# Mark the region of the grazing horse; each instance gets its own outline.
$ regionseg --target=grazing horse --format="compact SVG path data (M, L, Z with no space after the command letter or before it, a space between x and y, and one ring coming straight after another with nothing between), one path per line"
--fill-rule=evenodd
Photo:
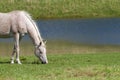
M27 12L23 11L11 11L13 12L5 13L0 13L0 38L8 38L13 37L15 42L14 45L14 46L11 59L11 64L14 64L14 55L16 52L16 60L18 64L21 64L19 57L19 43L23 36L27 33L28 33L28 34L32 40L33 43L35 47L35 55L40 59L43 64L49 63L48 62L46 54L46 50L45 43L44 43L40 34L38 28L36 24L32 19L31 17Z

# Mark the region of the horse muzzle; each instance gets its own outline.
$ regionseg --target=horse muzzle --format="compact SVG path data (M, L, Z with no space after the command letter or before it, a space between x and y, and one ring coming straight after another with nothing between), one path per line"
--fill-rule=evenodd
M48 62L46 61L44 62L41 63L43 64L48 64Z

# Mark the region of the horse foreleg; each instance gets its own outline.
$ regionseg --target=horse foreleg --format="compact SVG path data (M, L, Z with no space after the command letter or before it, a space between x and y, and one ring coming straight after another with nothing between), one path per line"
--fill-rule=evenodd
M14 55L16 52L15 47L15 43L14 46L11 58L11 64L14 64Z
M11 63L14 63L14 55L16 52L16 60L18 64L21 64L19 57L19 50L20 52L19 47L19 40L20 36L19 33L16 33L14 36L15 40L14 49L13 50Z
M20 52L19 46L20 34L18 33L17 32L15 36L16 40L15 38L16 42L15 40L16 46L15 44L16 50L16 60L18 64L21 64L19 57L19 50Z

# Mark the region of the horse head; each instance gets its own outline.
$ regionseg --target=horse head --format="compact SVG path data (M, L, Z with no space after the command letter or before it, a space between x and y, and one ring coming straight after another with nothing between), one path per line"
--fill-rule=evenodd
M42 64L47 64L48 62L46 54L46 47L44 43L45 42L40 42L40 43L37 47L36 45L35 51L35 55L41 60Z

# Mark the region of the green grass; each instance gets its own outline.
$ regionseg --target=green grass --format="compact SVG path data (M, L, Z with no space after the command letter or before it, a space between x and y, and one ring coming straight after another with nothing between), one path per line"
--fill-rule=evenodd
M22 65L14 64L10 64L10 57L12 50L12 44L14 43L5 42L7 43L0 43L0 80L119 80L120 78L120 49L119 51L120 46L106 45L88 45L78 44L66 42L58 42L56 41L52 42L52 41L47 43L47 54L49 63L44 65L40 63L33 53L34 52L34 48L32 44L23 42L22 41L20 46L21 50L20 57L22 63L24 63ZM52 48L51 46L52 44Z
M23 65L13 64L13 65L8 63L9 61L9 57L0 57L0 80L119 80L120 78L120 54L118 53L108 53L110 54L102 53L96 54L90 53L92 54L49 54L48 56L49 64L44 65L42 64L36 64L37 60L34 56L27 56L21 57Z
M6 12L14 10L23 10L27 11L32 14L32 16L36 19L45 18L43 19L48 18L46 19L51 18L83 18L100 17L116 17L120 16L120 1L118 0L5 0L1 0L0 3L0 12Z

